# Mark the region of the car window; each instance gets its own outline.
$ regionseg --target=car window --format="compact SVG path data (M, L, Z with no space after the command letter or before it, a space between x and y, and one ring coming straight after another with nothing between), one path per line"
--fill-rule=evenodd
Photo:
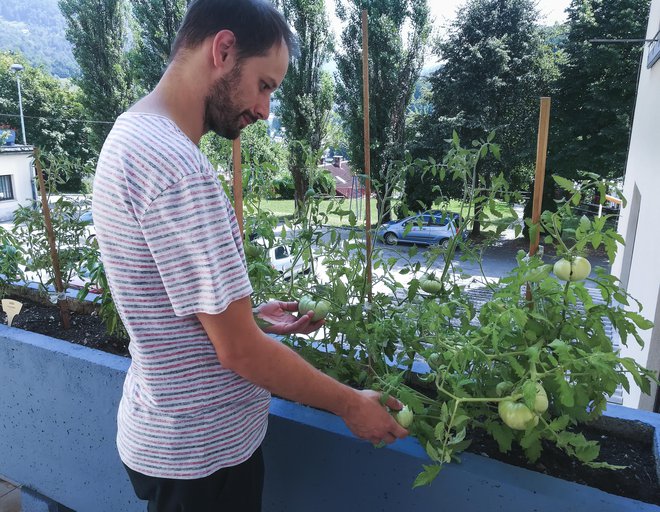
M287 257L288 255L288 251L285 246L277 246L275 249L275 258L278 259L283 259Z
M448 216L440 214L441 215L434 215L433 217L433 221L434 225L439 226L445 226L447 225L449 221Z

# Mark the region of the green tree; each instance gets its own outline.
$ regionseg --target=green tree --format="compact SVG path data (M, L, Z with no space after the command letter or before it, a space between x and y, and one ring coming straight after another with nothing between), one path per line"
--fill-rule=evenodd
M289 149L289 161L288 166L294 181L296 208L302 210L306 193L310 184L310 178L317 164L316 160L327 132L330 114L334 99L334 85L329 73L321 71L321 67L329 58L333 45L324 0L278 0L277 3L290 25L295 29L299 44L299 52L292 59L287 75L278 92L279 106L279 113Z
M430 33L429 10L427 0L342 0L337 3L337 15L346 24L341 37L342 50L336 57L338 71L337 92L338 111L344 121L349 140L349 154L353 169L363 172L364 150L361 13L363 6L368 12L369 50L370 117L371 151L371 172L379 208L386 221L390 216L389 200L384 195L384 184L393 162L402 158L404 153L406 110L411 100L424 58L424 49Z
M132 0L132 13L137 26L135 47L131 54L132 63L136 79L142 88L148 91L153 89L160 79L167 65L172 45L177 31L190 0Z
M649 0L573 0L568 10L568 34L565 46L566 62L560 66L561 73L553 106L548 165L557 173L570 179L577 178L577 171L590 171L608 179L617 179L624 175L626 158L632 121L638 74L643 47L643 43L619 44L592 44L591 39L644 39L649 12Z
M437 147L439 142L450 137L454 129L464 141L484 139L490 131L496 130L498 142L502 149L500 162L490 157L479 165L479 186L488 188L494 173L504 172L510 184L515 188L529 181L535 152L539 96L549 94L548 85L553 72L555 55L543 40L541 31L536 22L538 16L534 0L469 0L458 18L453 22L447 36L437 43L437 54L444 64L431 76L433 112L429 128L422 133L430 134L426 144ZM479 235L480 223L476 220L472 234Z
M132 81L125 49L127 42L127 7L126 0L60 0L60 8L67 21L67 39L72 43L74 56L81 70L81 77L75 81L83 91L83 104L90 118L97 121L114 121L117 116L127 109L133 100ZM92 146L98 151L110 130L111 124L96 123L93 128Z
M0 120L0 124L8 124L17 129L17 141L22 142L16 75L10 70L10 66L15 63L23 64L24 68L20 75L22 99L24 113L27 142L50 152L77 160L88 161L96 156L89 150L89 136L91 131L89 125L85 122L80 90L73 86L67 81L59 80L53 77L43 68L31 66L23 56L0 52ZM65 188L71 191L80 190L82 176L73 176Z
M259 121L245 128L241 133L241 151L242 169L245 188L250 188L252 180L257 178L252 171L258 169L263 173L269 174L258 178L265 180L272 179L286 167L287 156L284 144L273 140L269 135L267 122ZM210 131L200 139L200 149L219 172L225 175L233 169L232 154L232 141L223 138Z

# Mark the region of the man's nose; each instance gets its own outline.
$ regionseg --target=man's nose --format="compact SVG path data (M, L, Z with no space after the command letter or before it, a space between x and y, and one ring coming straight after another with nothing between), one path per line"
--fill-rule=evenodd
M258 105L255 113L259 119L263 120L267 120L270 112L270 95L267 95L263 98L262 98Z

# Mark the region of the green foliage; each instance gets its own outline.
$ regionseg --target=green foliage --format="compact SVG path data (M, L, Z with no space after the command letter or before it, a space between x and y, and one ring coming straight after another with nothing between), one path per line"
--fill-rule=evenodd
M4 228L0 227L0 299L4 298L11 286L15 283L23 279L23 274L21 266L24 264L24 258L20 246L12 234Z
M58 193L57 187L67 182L72 174L84 174L91 171L80 171L81 164L53 154L41 154L41 161L46 177L45 186L49 203L50 214L55 240L55 245L64 289L66 290L73 277L79 274L81 266L81 239L84 239L87 225L79 216L90 206L84 201L77 201L61 196L55 202L50 201L51 196ZM19 206L14 215L14 223L12 233L16 248L23 253L26 277L37 280L42 294L52 297L56 277L45 220L40 201L35 201L27 206Z
M389 212L389 205L381 205L380 201L387 197L381 187L394 161L403 159L406 113L423 64L425 47L430 32L428 4L426 0L376 0L365 3L361 0L343 0L337 2L337 14L345 25L341 38L342 50L336 57L338 71L337 78L338 111L344 122L348 137L349 156L355 171L363 172L364 147L361 12L364 5L368 10L370 100L371 171L381 211Z
M598 460L599 446L574 430L577 425L598 418L619 384L628 389L631 380L648 393L654 376L631 359L616 354L605 325L608 321L623 343L643 343L638 331L653 326L640 314L641 307L604 268L597 268L591 282L602 300L595 300L583 281L560 282L541 258L519 252L515 269L491 286L492 298L477 310L466 292L453 256L459 247L465 260L478 259L484 245L456 237L447 249L430 249L421 256L415 248L395 259L377 246L373 250L373 289L368 282L364 238L354 215L336 203L321 209L317 198L308 201L305 217L295 235L302 248L314 246L327 274L322 281L313 274L276 291L297 298L311 293L314 300L324 299L332 303L322 337L292 339L291 344L316 366L344 382L394 395L415 412L411 433L421 442L433 464L426 464L413 486L429 485L445 464L455 461L471 442L471 432L478 428L490 434L504 453L517 443L532 462L541 456L544 442L550 442L585 464L597 467L612 467ZM497 233L508 227L497 204L511 201L504 176L498 176L487 189L478 178L479 160L499 153L492 134L468 148L462 147L456 132L443 163L408 159L397 163L397 179L412 169L464 184L464 226L478 218L483 224L492 223ZM576 218L575 210L594 189L603 195L607 185L592 175L578 185L557 176L556 183L566 191L566 198L554 212L543 212L540 223L532 228L539 231L546 246L554 246L560 256L570 257L583 253L587 247L604 248L612 259L620 238L605 219ZM521 430L508 427L499 416L498 403L508 401L532 418ZM330 213L343 214L355 229L341 233L330 230L323 238L316 229ZM444 284L438 293L423 293L421 283L437 260L444 263L433 277ZM537 405L538 386L544 387L549 407ZM428 370L413 372L413 362L426 361ZM403 276L413 276L406 287L401 283ZM483 203L476 214L472 203ZM573 231L568 238L565 231L569 225Z
M530 177L534 159L539 96L551 94L548 85L556 74L556 62L560 55L543 38L536 21L538 14L533 0L469 0L461 15L454 20L446 37L438 41L436 53L442 64L431 76L432 92L431 97L432 113L420 119L417 143L429 154L441 157L446 148L439 144L440 140L449 138L455 129L462 139L470 140L484 137L493 130L497 131L502 149L503 159L485 159L479 172L488 180L490 176L503 172L513 188L524 188ZM462 188L447 186L447 190L460 194Z
M167 65L172 45L177 31L190 0L131 0L132 13L136 26L135 46L131 52L131 63L134 70L136 80L144 90L149 91L153 89L160 79Z
M319 154L328 129L329 118L334 99L334 86L329 73L322 71L321 67L329 58L333 45L324 0L278 0L278 4L289 24L295 29L299 45L299 54L293 57L286 77L277 93L279 101L279 113L289 149L289 159L288 166L293 179L297 207L302 209L310 181L310 174L316 167L316 161L308 161L306 156L310 154L314 155Z
M67 22L67 38L73 46L73 54L81 69L81 76L75 80L84 93L82 101L90 119L105 122L93 124L93 136L90 143L98 152L116 117L126 110L134 100L133 81L125 49L127 42L127 0L59 0L60 8Z
M23 108L25 117L26 137L28 143L45 149L53 153L84 161L92 159L94 154L89 150L89 140L90 130L80 121L84 116L80 91L67 83L53 78L41 68L32 67L22 56L5 53L0 53L0 112L12 115L0 115L0 125L7 124L17 128L17 142L21 142L17 82L17 77L9 68L14 63L22 64L24 68L20 75ZM73 175L67 189L75 192L80 189L81 176Z
M576 179L579 171L590 171L606 179L623 178L633 113L638 73L644 44L593 44L590 39L644 39L649 12L650 0L622 0L615 2L599 0L573 0L568 10L568 34L564 50L566 59L560 66L561 76L558 80L556 96L553 100L553 114L549 166L563 176Z

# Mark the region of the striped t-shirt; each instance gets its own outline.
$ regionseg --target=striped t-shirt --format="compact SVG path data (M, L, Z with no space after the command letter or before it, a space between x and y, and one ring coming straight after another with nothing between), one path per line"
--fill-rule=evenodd
M147 475L167 478L188 479L204 477L223 467L234 466L249 458L261 443L266 431L270 394L221 365L209 339L195 313L222 313L232 301L251 295L242 244L234 211L209 161L172 121L160 115L128 112L118 118L103 147L97 167L93 193L93 216L102 258L113 299L130 336L130 363L119 408L117 444L121 460L132 469Z

